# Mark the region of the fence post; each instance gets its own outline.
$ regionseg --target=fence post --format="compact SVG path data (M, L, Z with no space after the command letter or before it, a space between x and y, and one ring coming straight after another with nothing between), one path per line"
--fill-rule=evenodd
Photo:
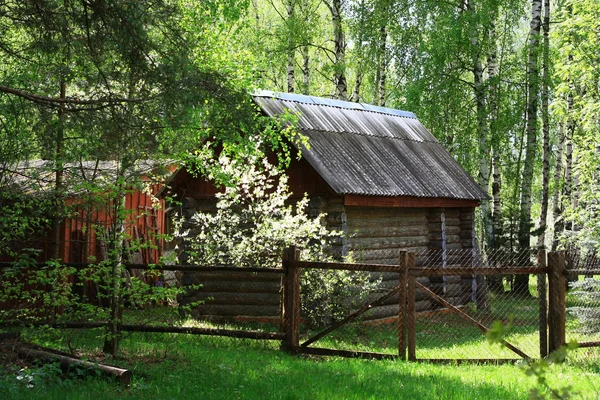
M284 253L283 266L285 270L284 274L282 319L285 336L285 340L282 347L288 351L294 352L298 349L299 345L300 309L300 268L293 266L291 262L300 260L300 249L296 247L291 247L286 249Z
M408 341L408 361L416 361L416 309L415 305L416 297L416 276L410 274L410 270L415 268L415 253L408 253L407 258L407 289L406 293L407 297L407 304L406 309L407 321L406 325Z
M548 314L549 342L548 349L550 353L560 348L566 341L565 337L566 311L566 301L565 252L552 252L548 254L548 263L549 271L548 275L549 289L549 305Z
M539 310L539 323L540 345L540 357L545 358L548 354L548 314L546 278L547 274L537 274L537 286ZM547 267L546 251L542 249L538 251L538 267L543 268Z
M400 269L399 278L399 303L398 326L398 355L401 360L406 360L406 351L407 347L406 340L407 306L407 289L408 267L408 252L404 251L401 251L399 257L399 265Z

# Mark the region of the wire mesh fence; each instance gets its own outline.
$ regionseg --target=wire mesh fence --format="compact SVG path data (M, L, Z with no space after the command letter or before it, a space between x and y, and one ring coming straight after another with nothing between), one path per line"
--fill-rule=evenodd
M318 302L302 305L307 317L304 328L307 334L303 345L322 346L335 350L398 354L402 352L402 325L408 323L409 358L412 340L414 357L420 359L509 359L536 358L542 356L545 344L540 342L540 326L545 324L545 275L531 275L528 271L541 272L537 265L538 252L530 251L515 252L497 251L482 253L473 249L447 250L423 250L416 252L409 274L414 277L414 290L408 290L408 308L402 310L402 278L397 265L388 262L388 266L363 265L360 271L332 271L312 270L306 265L300 282L303 302L310 301L305 293L320 293L320 298L337 306L337 315L331 315L334 310L317 308ZM346 282L345 287L333 285L315 287L315 274L332 283L332 275ZM504 332L504 342L490 343L486 337L486 332L493 327ZM398 250L391 250L383 258L401 263L402 253ZM410 323L403 321L403 312L407 312Z
M507 274L503 272L523 268L535 268L537 253L530 251L513 252L501 251L489 251L485 253L470 249L453 249L446 252L430 250L417 253L417 264L420 264L415 293L416 329L416 357L422 359L500 359L537 358L541 356L540 343L540 322L545 310L540 310L540 305L545 302L545 290L539 291L540 278L545 283L545 275L537 276L520 271L516 274ZM491 343L487 338L486 332L492 328L499 330L502 324L504 343Z
M352 264L337 264L321 265L309 262L302 265L299 283L300 288L301 328L302 336L300 340L301 351L306 352L316 348L372 357L397 357L399 353L399 329L400 297L399 252L390 252L390 259L396 260L396 264L364 264L360 258L354 259Z
M566 269L568 286L566 296L566 342L578 342L579 348L573 352L572 358L581 361L600 358L600 259L595 252L584 252L571 250L566 253Z
M422 250L409 253L391 250L385 256L389 264L367 264L356 257L353 264L331 263L324 266L314 262L299 263L300 347L396 356L403 356L403 349L408 347L408 356L417 359L504 359L537 358L545 355L546 277L548 271L537 265L538 255L533 251L510 252L502 251L480 252L474 249ZM286 300L284 290L289 279L285 268L255 268L127 265L117 283L121 310L119 322L123 330L167 332L214 333L218 330L254 331L248 337L283 340L287 333L285 316ZM49 263L44 265L10 266L2 269L0 283L0 325L33 323L89 327L105 325L109 319L116 283L109 278L114 271L105 266L64 265ZM597 286L598 264L589 257L568 256L568 274L579 277L571 283L567 298L567 340L591 343L600 341L598 322L600 290ZM485 338L489 328L499 329L502 323L503 344L491 343Z

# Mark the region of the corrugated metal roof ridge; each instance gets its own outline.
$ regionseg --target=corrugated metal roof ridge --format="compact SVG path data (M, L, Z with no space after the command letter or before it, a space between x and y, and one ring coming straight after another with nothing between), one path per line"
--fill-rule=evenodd
M309 103L300 104L292 101L268 98L270 99L265 101L259 101L259 105L271 116L275 116L287 109L299 116L299 128L325 132L334 132L342 134L352 134L364 136L378 137L419 142L439 143L435 137L424 128L420 132L415 128L414 123L421 125L418 119L409 119L410 123L398 116L386 114L387 119L376 118L372 120L352 117L351 114L362 110L348 109L328 106L322 106ZM332 119L333 113L325 111L325 107L329 107L339 110L344 114ZM366 111L370 114L378 114L373 112ZM383 134L388 131L393 134ZM405 137L398 137L401 133ZM350 127L355 128L349 131Z
M413 113L409 111L394 109L387 107L377 106L365 103L360 103L334 99L329 99L321 97L282 92L276 92L265 90L259 90L256 92L250 94L254 97L271 98L283 101L299 102L327 107L332 107L350 109L358 111L380 114L390 115L402 118L417 119L417 116Z

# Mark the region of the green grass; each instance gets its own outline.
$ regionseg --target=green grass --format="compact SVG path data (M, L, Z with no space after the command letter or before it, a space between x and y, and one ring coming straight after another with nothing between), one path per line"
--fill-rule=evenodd
M17 385L14 376L6 378L0 389L0 398L15 399L281 399L525 399L536 381L514 365L440 365L394 361L379 361L330 358L306 358L289 355L278 350L278 342L271 342L185 335L136 333L128 335L122 344L124 357L114 362L133 370L134 378L131 388L123 388L115 383L99 378L75 378L64 381L34 377L33 386ZM597 368L589 365L584 368L571 365L552 366L550 382L559 386L566 382L572 385L587 398L597 398L600 388L600 381L596 376ZM54 331L44 335L37 334L38 343L64 348L67 344L66 332L74 335L70 343L83 349L90 357L98 353L100 344L93 331L79 333Z

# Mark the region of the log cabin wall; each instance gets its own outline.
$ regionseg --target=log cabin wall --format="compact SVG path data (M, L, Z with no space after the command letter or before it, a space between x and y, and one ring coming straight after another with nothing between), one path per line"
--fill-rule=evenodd
M348 246L354 257L358 261L369 263L386 264L397 264L400 249L418 253L427 249L429 241L428 233L427 212L425 208L362 207L352 207L346 206Z
M375 207L352 207L346 206L345 212L348 237L347 246L354 259L362 262L384 264L394 264L398 262L398 253L401 249L423 255L417 257L417 265L446 266L451 265L454 261L452 253L460 249L473 248L473 234L474 208L409 208ZM471 289L472 281L471 277L419 277L419 282L446 298L454 304L461 305L470 301L472 293ZM368 319L394 318L398 311L397 297L393 297L380 306L375 307L368 313ZM382 279L380 290L369 296L369 300L374 300L398 284L398 279L395 273L373 273L373 279ZM415 307L418 312L433 310L437 305L417 289ZM428 255L426 250L436 250Z

